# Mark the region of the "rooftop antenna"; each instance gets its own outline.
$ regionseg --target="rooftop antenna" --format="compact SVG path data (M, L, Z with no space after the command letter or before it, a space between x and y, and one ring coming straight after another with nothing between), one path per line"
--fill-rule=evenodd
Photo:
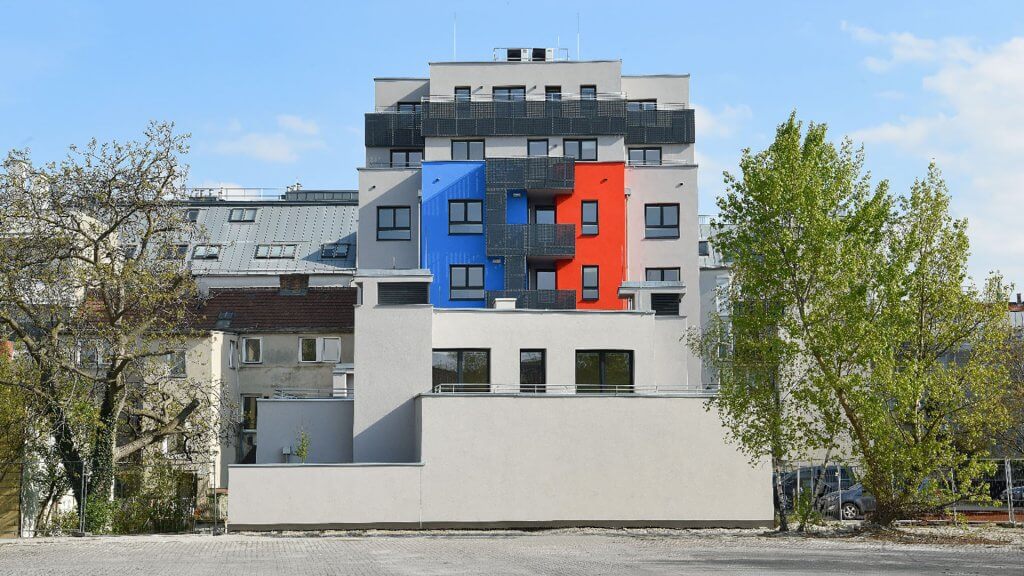
M457 13L453 12L453 60L457 60Z
M581 13L577 12L577 61L581 60L580 49L580 14Z

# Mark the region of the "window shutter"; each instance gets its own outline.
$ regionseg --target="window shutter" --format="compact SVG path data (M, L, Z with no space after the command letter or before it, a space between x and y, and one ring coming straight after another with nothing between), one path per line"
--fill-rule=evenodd
M320 356L322 362L331 363L340 363L341 345L340 338L321 338L321 352Z

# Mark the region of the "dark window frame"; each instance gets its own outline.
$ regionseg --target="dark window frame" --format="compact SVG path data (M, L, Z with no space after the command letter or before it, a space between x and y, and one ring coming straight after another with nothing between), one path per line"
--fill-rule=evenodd
M449 392L490 392L490 386L492 378L491 361L491 350L487 348L434 348L431 355L438 353L456 353L456 382L444 384L434 383L432 374L432 392L443 392L442 387L450 387ZM466 352L482 352L486 354L487 382L464 382L464 369L465 363L464 358ZM434 364L432 359L432 373Z
M643 99L627 100L626 104L627 112L633 112L657 110L657 99ZM647 107L648 104L653 104L653 107Z
M547 85L549 86L545 86L545 100L551 102L558 101L562 101L562 88L560 85L556 86Z
M422 165L424 150L421 148L394 148L389 150L389 166L393 168L418 168ZM419 152L420 159L419 162L413 162L410 158L410 154ZM397 164L395 163L395 154L403 154L405 161Z
M557 280L557 271L553 268L545 268L543 269L538 269L534 270L534 284L533 289L538 290L557 290L558 283ZM554 288L541 288L539 285L539 281L538 276L541 272L554 274L555 281Z
M550 224L557 223L557 206L553 204L547 204L543 205L537 205L533 206L530 214L531 220L530 224ZM543 212L551 212L552 215L551 222L546 223L538 221L537 215L538 211Z
M569 138L567 139L563 139L563 156L573 158L577 161L582 161L586 162L591 161L598 161L598 140L595 138ZM593 158L584 158L583 149L583 142L594 142L594 149ZM567 144L572 143L576 144L577 152L577 156L570 156L567 152Z
M453 92L454 96L453 97L455 102L468 102L472 100L472 86L455 86ZM464 97L462 96L464 93Z
M520 393L546 393L547 367L547 358L546 349L540 348L525 348L520 350ZM535 354L540 353L540 382L524 382L524 354Z
M343 242L335 242L331 243L327 243L321 244L320 255L320 259L343 259L347 258L351 249L351 245ZM344 250L343 254L339 254L339 249L344 245ZM328 248L333 246L335 248Z
M521 102L526 100L526 85L501 85L501 86L492 86L492 101L499 102ZM497 92L502 90L507 91L509 95L509 98L497 98ZM513 89L514 91L522 90L522 98L515 98L511 97Z
M586 235L591 236L599 234L599 200L585 200L581 202L581 235ZM593 221L588 221L586 217L586 206L592 204L594 207L594 217Z
M452 199L448 201L448 231L449 235L476 235L483 234L483 224L484 210L483 201L479 199ZM479 213L480 217L479 221L473 221L469 220L469 214L468 205L477 203L480 207ZM457 204L463 206L463 220L453 221L452 216L452 206ZM453 225L458 226L479 226L479 230L469 231L452 231Z
M598 96L597 87L595 84L584 84L580 86L580 91L579 95L581 100L597 100L597 94ZM585 92L592 89L593 96L584 96Z
M550 141L546 138L541 139L527 139L527 157L546 157L550 155ZM536 143L543 143L544 145L545 153L542 155L535 155L530 152L531 145Z
M237 223L251 223L255 222L258 210L255 208L231 208L229 211L228 222ZM252 215L250 219L246 216L250 211ZM235 216L237 212L241 215L236 218Z
M452 161L481 161L486 160L486 141L483 139L452 139L450 145L450 153ZM455 144L466 143L466 158L464 159L455 157ZM471 144L479 142L481 145L481 158L477 159L470 158L471 154Z
M681 277L681 269L678 267L655 267L651 268L645 268L645 281L678 281ZM676 275L677 280L665 280L665 273L669 271L674 271ZM651 279L651 273L654 272L661 278L655 279Z
M711 257L711 251L710 242L707 240L698 240L698 256L705 257Z
M660 240L671 240L680 238L680 204L676 203L653 203L644 205L645 227L645 239ZM662 223L665 221L664 215L667 208L675 208L676 225L666 225ZM656 207L659 211L659 224L651 224L648 218L648 210ZM660 235L662 234L651 235L650 230L674 230L674 234L670 235Z
M264 243L262 244L257 244L253 257L255 259L281 260L288 259L295 259L298 255L298 243ZM266 253L261 255L260 253L262 248L266 248ZM275 248L279 248L279 253L275 255L273 252ZM286 251L290 251L290 255L285 255Z
M377 241L411 241L412 237L411 230L412 226L412 213L411 206L391 205L386 206L378 206L376 217L376 237ZM405 227L394 225L397 219L396 216L399 210L407 210L409 214L408 220L409 225ZM380 225L382 212L392 210L392 226L388 227L383 227ZM381 232L397 232L403 231L408 232L408 238L381 238Z
M663 164L663 154L662 147L658 146L647 146L643 147L630 147L627 151L627 162L629 166L659 166ZM631 157L631 152L638 151L642 153L643 159L638 163L633 161ZM648 159L648 154L654 151L657 151L657 162Z
M193 247L191 259L194 260L219 260L219 254L222 248L222 244L199 244Z
M633 393L635 388L635 350L615 349L576 349L574 358L576 367L576 393L585 393L603 394L611 393ZM629 364L629 383L625 385L618 385L620 388L610 388L611 385L607 384L607 354L624 354L628 354ZM579 354L598 354L599 383L579 383ZM627 389L620 389L624 386Z
M600 299L600 265L585 265L581 267L581 300L586 301L596 301ZM596 284L590 287L587 286L586 281L586 271L591 268L595 270ZM592 291L596 295L592 297L587 296L589 291Z
M396 103L396 111L400 113L415 113L422 112L422 102L418 101L400 101ZM403 107L407 107L412 106L412 110L406 109L403 110Z
M448 281L449 289L449 301L480 301L486 299L486 267L482 264L450 264ZM452 283L453 275L453 271L457 268L465 268L466 285L457 287ZM481 271L481 282L479 286L470 284L470 275L469 270L478 267ZM455 297L453 294L455 290L462 290L467 291L474 290L479 290L482 296L478 297Z
M192 223L197 222L199 214L201 210L198 208L189 208L184 211L184 215L185 221Z

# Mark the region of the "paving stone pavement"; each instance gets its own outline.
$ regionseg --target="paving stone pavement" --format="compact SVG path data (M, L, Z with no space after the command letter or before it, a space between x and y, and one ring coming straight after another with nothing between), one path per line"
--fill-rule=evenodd
M10 541L0 544L0 575L36 576L92 575L255 576L284 574L302 576L341 574L358 576L479 574L500 575L560 574L572 575L753 574L957 574L1024 575L1024 546L931 546L816 539L770 539L747 533L688 531L592 531L505 532L393 532L314 535L292 534L249 535L245 534L44 539Z

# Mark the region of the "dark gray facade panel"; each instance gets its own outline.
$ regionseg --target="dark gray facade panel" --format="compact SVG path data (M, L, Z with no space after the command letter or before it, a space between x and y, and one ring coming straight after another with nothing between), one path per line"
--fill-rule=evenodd
M627 112L627 129L625 139L625 145L650 144L690 144L695 142L695 121L694 110L689 109L681 110L651 110L631 111Z
M605 100L523 101L473 101L467 102L445 101L423 102L423 135L428 137L469 136L508 136L525 135L572 136L625 134L626 128L626 109L624 100Z
M493 307L496 298L517 298L516 307L523 309L536 309L569 310L576 308L576 292L572 290L504 290L500 291L487 291L488 306Z
M421 148L425 145L422 130L422 114L410 112L383 112L365 114L365 147L400 147Z
M383 282L378 284L378 305L398 305L429 304L429 283L423 282Z

